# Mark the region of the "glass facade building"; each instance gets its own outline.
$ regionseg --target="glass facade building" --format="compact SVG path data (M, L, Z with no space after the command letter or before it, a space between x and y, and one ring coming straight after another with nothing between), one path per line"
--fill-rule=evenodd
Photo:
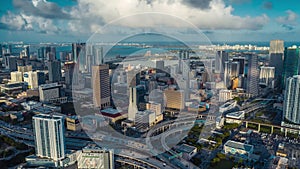
M300 49L295 46L287 48L286 49L284 53L284 69L283 73L284 81L284 85L287 83L285 83L287 79L287 78L292 77L299 74L299 67L300 61L299 63L300 55Z

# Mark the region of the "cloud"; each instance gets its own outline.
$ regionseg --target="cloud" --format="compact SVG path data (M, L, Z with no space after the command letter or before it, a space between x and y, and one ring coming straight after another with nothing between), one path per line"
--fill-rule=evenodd
M40 17L31 15L27 15L23 13L17 14L11 13L13 12L8 11L6 15L2 16L0 20L0 29L3 29L11 31L31 31L42 32L50 34L55 34L59 33L60 30L56 25L53 20Z
M263 8L269 10L273 9L273 3L269 1L265 1L263 4Z
M287 10L286 13L288 15L284 16L281 16L277 18L276 19L277 23L281 25L284 28L288 30L293 30L296 25L298 24L297 21L298 15L294 12L291 10Z
M194 24L197 28L205 30L260 30L267 24L269 20L268 16L264 14L252 17L250 16L241 17L233 14L234 8L230 5L226 5L223 0L123 0L121 4L119 0L110 0L108 4L106 0L76 0L76 4L72 7L62 8L56 4L45 0L13 0L14 6L19 10L14 13L7 14L2 16L0 28L13 30L33 30L42 33L57 33L66 32L75 35L90 34L100 30L103 26L112 22L115 27L114 31L117 32L127 33L125 31L134 32L136 28L141 28L146 31L155 28L164 28L168 31L174 28L178 28L184 30L181 28L191 27L189 23ZM11 18L15 19L15 22L10 22Z
M32 30L32 26L26 21L27 20L20 15L17 15L11 12L7 12L7 14L2 17L1 18L0 23L0 27L1 29L14 30Z
M183 0L182 2L187 5L194 8L204 9L208 9L210 8L210 4L212 0Z
M78 5L72 8L70 14L78 19L68 21L68 26L74 31L80 32L87 31L94 32L103 25L121 17L138 14L143 14L139 16L135 16L130 19L124 19L124 22L119 22L120 26L135 27L157 27L158 25L163 26L180 27L184 26L164 15L159 16L150 15L142 15L145 13L162 13L182 18L182 19L194 24L201 29L210 29L214 30L219 29L231 29L235 30L240 29L257 30L262 29L264 25L268 23L269 19L268 16L264 15L253 17L248 16L244 17L237 16L232 14L233 10L232 6L226 6L222 0L202 0L198 1L194 0L169 0L165 1L157 0L124 0L122 4L117 0L110 0L110 4L103 0L78 0Z
M31 0L33 1L25 0L13 0L13 3L14 7L19 9L24 13L28 15L33 15L51 19L57 18L55 19L70 19L70 15L64 11L56 4L52 2L49 2L45 0Z

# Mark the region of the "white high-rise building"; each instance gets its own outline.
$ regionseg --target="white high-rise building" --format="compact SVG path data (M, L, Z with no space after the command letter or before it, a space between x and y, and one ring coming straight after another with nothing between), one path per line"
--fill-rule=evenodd
M128 114L128 120L130 120L134 122L135 120L136 113L138 112L138 106L137 108L138 100L138 95L136 87L130 87L129 92L129 99Z
M300 75L296 75L292 77L291 77L286 80L286 88L284 98L285 96L284 103L283 111L284 113L284 119L288 120L288 121L296 124L300 124L300 82Z
M39 157L49 158L55 161L57 161L65 158L65 153L66 147L65 149L64 127L64 120L62 116L54 115L42 114L38 114L33 117L33 127L34 133L35 147L36 155Z
M271 87L273 86L272 83L275 77L275 67L266 67L264 66L260 68L259 84Z

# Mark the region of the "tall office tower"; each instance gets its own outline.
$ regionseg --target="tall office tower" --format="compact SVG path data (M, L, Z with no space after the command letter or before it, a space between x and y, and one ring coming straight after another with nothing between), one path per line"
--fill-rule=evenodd
M62 61L67 61L68 59L68 52L64 51L60 51L62 52L59 52L59 59Z
M85 50L85 43L73 43L72 46L72 54L73 60L76 64L78 61L78 59L81 51L84 50Z
M226 88L227 88L231 85L230 82L231 76L230 78L231 72L231 65L229 61L225 61L224 66L224 72L223 79L225 87Z
M14 50L13 52L13 45L12 44L8 44L8 52L6 53L11 54L13 54Z
M215 73L223 73L224 71L225 61L228 61L228 53L225 51L217 51L215 61Z
M56 59L56 48L54 47L47 46L46 48L45 46L44 55L44 59L47 60L51 61Z
M298 75L300 70L299 67L300 63L299 58L300 60L300 49L295 46L287 48L286 49L284 53L284 66L283 75L284 79L283 83L285 86L285 83L286 79L295 75Z
M72 85L73 79L73 75L75 67L75 63L73 62L65 62L65 66L64 64L65 70L65 83L69 89Z
M44 60L45 58L45 47L40 47L38 50L38 54L37 52L38 56L39 61L40 60Z
M60 82L61 80L61 75L62 77L61 70L61 65L60 61L53 60L55 61L50 61L48 65L49 77L49 81L53 83L54 82Z
M97 65L92 67L92 72L93 100L94 106L97 107L101 108L101 109L109 107L111 103L110 102L111 95L110 88L109 68L109 65L103 64L99 65Z
M239 74L240 75L244 75L245 73L245 58L243 57L233 57L233 61L231 62L238 62L239 64L239 72L238 70Z
M139 85L140 81L140 72L138 70L134 69L127 71L127 84L129 87L133 87Z
M5 55L4 58L6 70L7 69L10 71L16 71L17 69L17 62L18 58L17 56Z
M232 62L231 65L231 70L230 75L231 73L231 78L235 78L239 76L240 64L239 62Z
M27 72L32 71L32 65L28 65L24 66L17 66L18 72L22 72L23 73Z
M247 53L244 55L248 56L248 64L247 81L246 92L252 95L253 96L257 96L259 91L258 89L259 77L258 60L258 56L256 54L252 53Z
M50 61L56 60L56 47L50 47L50 53L48 53L47 59Z
M260 69L259 84L262 85L267 86L272 88L273 86L273 84L272 84L274 80L275 76L275 67L268 67L262 66Z
M156 60L155 63L155 67L159 72L163 72L164 70L164 60Z
M270 58L269 65L271 67L275 67L275 72L276 86L281 87L282 87L282 75L284 63L284 41L282 40L272 40L271 42L270 40L269 58Z
M284 51L284 41L282 40L272 40L271 39L270 44L269 54L274 53L283 53Z
M30 53L29 46L26 46L24 50L25 51L25 55L28 62L30 58Z
M111 150L107 150L99 147L93 144L90 144L83 148L82 151L79 152L77 159L77 163L78 169L94 168L95 169L114 169L114 158L113 151Z
M182 90L177 90L169 89L164 91L164 98L166 99L165 103L166 101L166 108L174 109L179 110L185 109L184 108L184 104L185 98L184 91Z
M28 71L30 72L25 72L24 75L24 82L26 82L28 86L29 89L36 89L41 85L45 83L45 76L44 72L36 71Z
M22 82L23 80L23 76L22 72L16 71L10 73L11 77L11 82Z
M57 161L65 158L65 150L66 150L65 146L64 129L64 120L62 116L56 115L43 114L39 114L34 116L33 117L33 127L35 144L35 148L36 156L45 158L49 158L55 161Z
M300 124L300 82L300 75L295 75L295 76L287 78L286 83L285 97L284 101L284 105L283 109L284 115L285 120L289 120L288 121L293 123Z
M102 46L98 49L96 49L96 64L104 64L103 48Z

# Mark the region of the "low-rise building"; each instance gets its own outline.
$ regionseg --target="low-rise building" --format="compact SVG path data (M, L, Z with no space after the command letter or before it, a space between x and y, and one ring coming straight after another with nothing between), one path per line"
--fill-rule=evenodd
M67 119L66 120L67 130L75 131L79 131L81 130L81 126L79 120L77 116L69 116L65 118Z
M243 111L236 111L238 112L234 112L226 114L226 123L242 123L242 121L240 121L245 119L245 112Z
M22 105L24 109L29 111L39 107L42 106L42 103L34 101L27 101L29 102L24 102L20 104Z
M180 152L181 154L182 152L182 157L187 160L189 160L193 158L197 153L197 149L196 147L185 144L183 144L179 146L176 150Z
M24 120L24 117L22 112L11 112L10 115L11 120L15 120L19 121L19 122Z
M234 155L241 158L247 159L251 158L250 157L253 153L254 146L252 145L243 143L230 140L225 143L223 148L226 155Z
M142 132L146 131L156 123L155 118L156 120L155 112L148 110L144 110L146 111L138 111L136 114L135 123L137 130L138 130Z
M232 109L236 106L237 102L234 100L233 100L226 102L226 103L219 107L219 112L223 113L224 112L228 111Z
M119 110L111 108L108 108L100 111L102 112L98 115L101 115L107 120L111 123L115 123L116 121L128 118L128 114L125 112L123 112Z
M113 151L111 150L107 150L99 147L93 144L91 144L82 149L79 153L77 159L77 164L79 169L86 168L109 169L114 169L114 158Z
M225 102L231 99L232 99L232 91L230 90L220 90L219 93L219 101L221 102Z
M39 93L40 101L43 102L47 102L52 99L59 98L61 95L60 89L62 86L57 83L51 83L49 84L40 85L39 88Z

